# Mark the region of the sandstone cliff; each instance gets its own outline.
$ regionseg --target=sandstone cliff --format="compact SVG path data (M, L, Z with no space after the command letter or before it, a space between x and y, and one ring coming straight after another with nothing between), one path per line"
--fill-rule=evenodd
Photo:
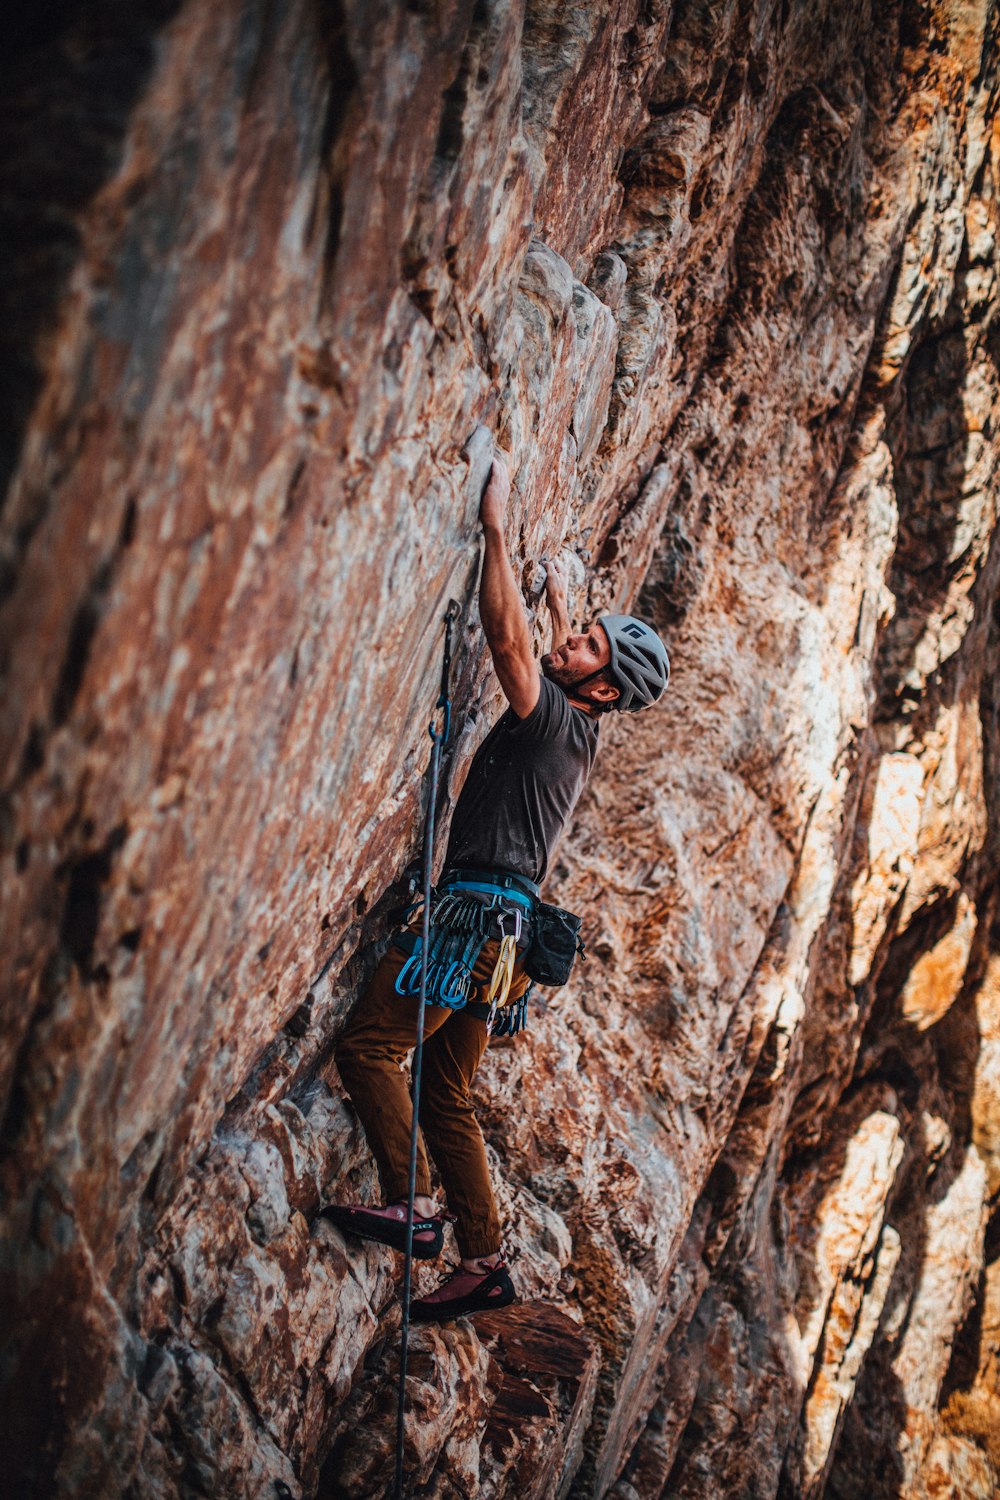
M499 706L475 611L477 481L460 448L480 422L514 458L511 544L536 618L539 557L559 554L572 578L574 615L638 604L668 635L676 670L662 710L604 727L598 772L566 840L551 892L584 915L591 957L572 985L536 1006L529 1034L489 1052L479 1091L525 1304L516 1314L420 1332L413 1357L407 1461L411 1493L439 1497L992 1497L1000 1474L1000 776L998 471L998 10L992 0L727 0L153 1L132 5L67 2L20 24L5 70L3 210L13 255L4 295L3 695L2 1134L5 1469L32 1496L381 1497L391 1461L396 1266L390 1253L348 1245L315 1213L323 1200L372 1187L372 1167L329 1057L415 848L445 602L461 600L453 786Z

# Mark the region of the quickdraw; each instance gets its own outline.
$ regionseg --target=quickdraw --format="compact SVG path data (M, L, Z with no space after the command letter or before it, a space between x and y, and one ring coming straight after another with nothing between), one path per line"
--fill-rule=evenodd
M462 885L432 899L426 955L425 1002L458 1010L468 1003L476 986L474 971L485 943L496 936L501 943L490 982L487 1000L491 1024L498 1008L506 1005L525 919L520 906L531 907L529 898L485 885ZM423 935L415 933L411 927L398 935L396 942L410 953L395 979L395 991L402 997L415 998L421 991L425 949ZM473 889L475 894L462 894Z
M501 913L500 926L501 937L499 951L491 977L485 1003L489 1006L487 1029L492 1032L498 1009L505 1005L510 991L517 954L517 944L521 934L522 922L520 912L516 910L512 913ZM513 920L513 931L505 934L504 929L507 920Z
M494 1037L515 1036L526 1027L527 1022L528 1000L534 986L530 985L517 1001L511 1003L498 1013L490 1028L490 1035ZM488 1016L483 1017L488 1020Z

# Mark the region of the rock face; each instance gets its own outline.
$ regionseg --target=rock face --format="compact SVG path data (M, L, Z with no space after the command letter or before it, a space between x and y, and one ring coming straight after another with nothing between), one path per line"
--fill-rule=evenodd
M478 1090L524 1306L414 1335L406 1448L407 1491L435 1497L981 1497L1000 1483L1000 720L998 7L991 1L445 0L438 4L225 0L102 6L69 2L21 25L6 67L3 209L15 255L6 281L2 648L3 900L0 916L5 1469L30 1496L377 1497L391 1480L398 1315L393 1256L345 1242L316 1212L324 1200L374 1189L373 1168L331 1061L331 1045L371 966L417 835L445 605L460 600L452 788L500 706L476 614L478 477L460 452L477 423L493 430L516 470L509 539L542 648L538 559L561 557L576 619L635 605L665 631L676 670L661 709L604 725L597 772L563 846L550 891L584 916L588 964L535 1008L528 1034L489 1049Z

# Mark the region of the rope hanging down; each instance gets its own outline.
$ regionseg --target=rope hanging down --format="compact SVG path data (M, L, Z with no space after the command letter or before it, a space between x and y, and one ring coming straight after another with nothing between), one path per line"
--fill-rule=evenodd
M397 1415L394 1500L403 1500L403 1469L406 1383L411 1301L413 1231L419 1121L420 1090L430 931L431 888L434 859L434 843L441 755L450 735L451 720L450 677L453 626L459 615L459 604L451 599L444 617L445 633L440 691L428 729L432 744L428 776L429 792L425 816L422 862L422 933L419 1000L415 1048L411 1068L412 1090L412 1119L408 1183L400 1358ZM439 711L442 717L440 731L434 725Z

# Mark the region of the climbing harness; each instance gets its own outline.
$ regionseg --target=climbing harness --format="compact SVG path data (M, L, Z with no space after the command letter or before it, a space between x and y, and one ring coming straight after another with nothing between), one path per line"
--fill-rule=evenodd
M459 604L451 599L444 617L445 633L440 691L428 729L432 744L428 777L429 783L424 829L422 864L423 907L416 1040L411 1072L412 1084L412 1119L408 1181L400 1360L397 1411L394 1500L403 1500L403 1472L406 1381L410 1316L420 1093L425 1007L427 999L428 970L434 841L441 756L450 734L451 720L450 681L452 629L459 613ZM440 729L434 723L440 713Z
M499 950L489 988L489 999L494 1011L505 1004L511 985L518 944L534 905L529 895L485 882L460 880L445 874L441 891L432 891L430 918L426 948L423 934L412 926L399 933L393 941L409 955L396 977L395 990L402 997L415 997L419 992L426 951L425 1002L454 1009L466 1006L476 986L474 970L485 944L493 938L499 941Z

